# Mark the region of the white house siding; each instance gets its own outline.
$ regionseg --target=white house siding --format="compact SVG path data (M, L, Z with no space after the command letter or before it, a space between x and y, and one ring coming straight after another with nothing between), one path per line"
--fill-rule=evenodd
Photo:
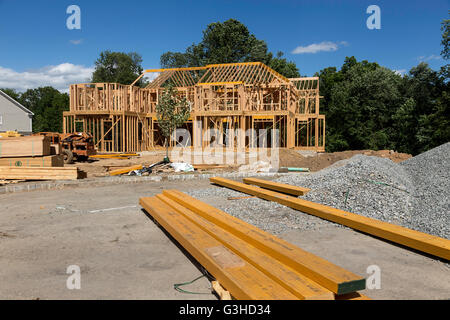
M1 91L0 92L0 132L9 131L17 131L23 134L30 134L32 131L32 119L33 113L25 108Z

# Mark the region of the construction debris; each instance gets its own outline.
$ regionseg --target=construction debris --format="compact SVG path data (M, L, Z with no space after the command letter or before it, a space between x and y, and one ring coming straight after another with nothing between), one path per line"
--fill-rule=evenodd
M186 163L171 163L170 165L175 171L176 172L192 172L194 171L194 167L190 164Z
M316 203L256 187L247 185L227 179L217 177L210 179L210 182L223 186L258 197L267 200L274 201L305 213L311 214L327 220L347 226L354 229L421 251L450 261L450 240L434 236L388 223L377 220Z

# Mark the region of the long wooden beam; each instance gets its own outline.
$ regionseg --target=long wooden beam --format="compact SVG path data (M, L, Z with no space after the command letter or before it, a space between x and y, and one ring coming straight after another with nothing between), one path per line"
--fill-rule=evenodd
M301 199L256 187L233 181L225 178L216 177L210 179L210 182L264 199L274 201L305 213L311 214L330 221L341 224L354 229L415 249L443 259L450 260L450 240L413 230L403 227L334 208L320 204Z
M314 255L251 225L224 212L177 190L163 190L164 195L227 231L289 267L293 269L336 294L340 294L349 293L365 289L365 279L326 260Z
M268 277L296 296L300 299L323 300L334 300L334 294L291 268L274 259L268 259L267 255L263 252L230 233L219 227L210 221L205 219L166 196L160 194L155 197L161 200L218 241L228 249L263 273Z
M296 196L302 196L309 192L310 190L311 189L291 185L270 181L254 178L244 178L243 181L246 184L254 185L267 189L279 192Z
M236 255L226 248L219 242L175 210L156 197L149 198L140 198L140 205L177 241L211 274L237 299L248 300L271 300L275 299L284 300L293 300L298 298L285 289L251 265Z
M128 173L135 170L139 170L143 169L143 166L141 165L136 165L134 166L128 167L120 169L118 169L110 171L109 175L112 176L120 175L123 174Z

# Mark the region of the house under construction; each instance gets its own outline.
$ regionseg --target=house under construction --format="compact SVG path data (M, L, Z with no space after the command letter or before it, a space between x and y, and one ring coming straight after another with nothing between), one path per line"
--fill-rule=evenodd
M98 150L102 152L131 152L148 151L163 146L164 140L158 128L156 113L156 106L159 98L164 91L164 85L170 82L176 86L180 96L185 96L191 106L191 116L183 127L190 135L190 139L180 142L173 140L171 146L202 148L208 146L214 147L255 148L262 146L258 143L263 137L264 146L269 148L275 145L282 148L291 148L323 152L325 147L325 116L319 114L319 78L315 77L288 79L262 63L261 62L246 63L217 64L200 67L146 70L132 85L124 85L116 83L95 83L75 84L70 86L70 111L64 113L63 127L65 133L80 132L88 132L92 134ZM133 85L147 73L156 73L157 77L144 89Z

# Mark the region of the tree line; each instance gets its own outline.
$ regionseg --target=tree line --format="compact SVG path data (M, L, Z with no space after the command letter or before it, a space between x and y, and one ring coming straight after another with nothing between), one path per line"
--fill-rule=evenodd
M319 71L314 75L320 77L321 113L326 115L326 151L331 152L347 150L370 149L376 150L390 149L415 155L437 146L450 140L450 116L449 63L437 71L432 69L425 63L420 63L404 75L382 66L375 62L359 61L354 57L347 57L340 68L329 67ZM160 60L161 67L166 68L203 66L208 64L240 62L262 62L288 78L299 77L300 73L295 63L284 58L282 51L275 54L269 51L266 42L255 37L243 23L233 19L226 21L209 24L203 32L202 40L189 46L184 52L167 52L162 54ZM62 112L69 109L69 96L51 87L30 89L23 93L8 89L1 89L33 112L33 131L62 131ZM135 52L129 53L103 51L95 63L95 70L92 77L92 82L116 82L129 85L143 72L141 55ZM450 55L449 48L450 19L442 21L442 58L448 60ZM143 78L135 84L144 87L148 82Z

